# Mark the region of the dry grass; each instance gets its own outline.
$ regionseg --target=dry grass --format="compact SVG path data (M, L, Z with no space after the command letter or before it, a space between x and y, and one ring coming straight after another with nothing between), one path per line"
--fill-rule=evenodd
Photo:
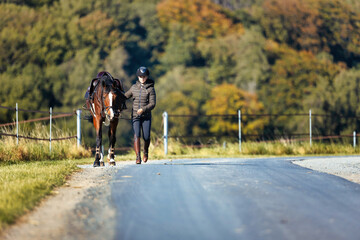
M311 147L308 142L301 142L293 143L286 141L271 143L248 142L242 143L241 152L240 152L238 143L228 143L225 147L221 145L215 145L208 147L200 148L187 146L183 145L176 141L170 139L168 146L168 154L164 155L164 148L162 143L155 147L151 144L150 149L150 156L152 159L175 158L188 158L193 157L197 158L210 157L228 157L261 156L294 156L317 155L345 155L360 154L360 148L358 147L354 148L351 144L345 143L313 143Z
M92 154L89 151L82 147L77 147L75 139L64 140L60 141L52 141L51 152L49 146L49 141L38 141L27 139L19 139L19 143L17 146L16 138L14 137L3 136L0 140L0 162L11 162L30 161L49 160L72 159L76 159L88 157ZM31 130L29 130L27 136L38 138L49 138L49 131L45 126L38 124ZM55 128L52 135L52 138L59 138L71 136L71 133L62 131ZM14 134L14 130L7 128L3 128L1 132L10 134Z

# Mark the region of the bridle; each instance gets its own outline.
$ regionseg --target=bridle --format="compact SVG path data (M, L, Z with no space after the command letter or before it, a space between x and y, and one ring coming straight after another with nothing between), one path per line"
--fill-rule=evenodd
M104 80L99 79L101 81L97 84L96 88L98 88L100 84L101 90L96 90L95 89L97 102L101 104L101 116L106 119L105 120L105 124L107 127L109 123L110 125L110 120L114 118L119 118L120 110L121 112L120 108L116 108L113 103L113 94L117 95L120 91L115 88L111 87L107 96L106 95L105 97L104 90L104 86L106 83L104 84ZM105 105L106 99L108 96L110 104L109 105ZM96 114L94 113L95 118L96 118ZM99 94L99 91L101 91L101 94Z

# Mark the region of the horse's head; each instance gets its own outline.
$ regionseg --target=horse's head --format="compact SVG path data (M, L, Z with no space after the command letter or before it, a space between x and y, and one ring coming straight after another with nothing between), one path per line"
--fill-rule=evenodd
M105 111L106 117L110 120L112 120L116 115L117 117L121 109L121 106L124 100L124 94L118 81L117 81L110 76L105 74L101 78L101 83L104 90L103 93L104 113Z

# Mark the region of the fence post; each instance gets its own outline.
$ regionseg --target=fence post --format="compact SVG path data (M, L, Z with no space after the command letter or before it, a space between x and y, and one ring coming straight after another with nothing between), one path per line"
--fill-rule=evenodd
M309 128L310 142L310 148L312 145L312 117L311 108L309 111Z
M19 130L18 115L18 103L16 103L16 130L17 142L17 146L19 143Z
M50 106L50 134L49 145L49 149L51 155L51 148L52 134L52 109Z
M79 148L81 144L81 111L79 108L76 112L77 116L77 147Z
M241 146L241 140L242 142L241 135L241 110L238 110L238 119L239 133L239 149L240 153L242 151Z
M168 115L166 111L163 113L164 129L164 154L167 155L168 149Z
M356 131L354 131L353 134L353 147L356 148Z

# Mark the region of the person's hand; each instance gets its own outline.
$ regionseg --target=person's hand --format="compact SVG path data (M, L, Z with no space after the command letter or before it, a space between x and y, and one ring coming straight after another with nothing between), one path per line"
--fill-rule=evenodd
M139 109L137 112L138 115L140 115L144 112L143 109Z

